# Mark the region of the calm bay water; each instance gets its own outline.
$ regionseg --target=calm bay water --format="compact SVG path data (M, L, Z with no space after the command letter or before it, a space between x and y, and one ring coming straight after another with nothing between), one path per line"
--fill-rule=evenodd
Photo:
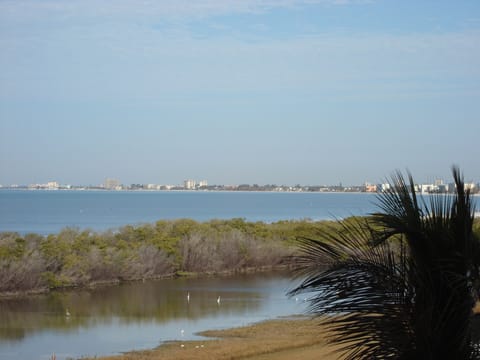
M150 223L163 219L191 218L200 221L215 219L243 218L249 221L262 221L269 222L308 218L314 220L340 218L352 215L363 215L374 211L375 196L371 194L345 193L285 193L263 192L150 192L143 191L127 192L91 191L22 191L0 190L0 231L15 231L23 234L31 232L42 234L55 233L68 226L96 230L107 230L129 224Z
M286 274L277 272L212 278L163 280L132 283L89 290L59 292L17 300L0 300L0 359L8 360L29 359L49 359L54 351L58 360L86 356L114 354L135 349L153 348L166 341L177 340L204 339L195 333L203 330L235 327L281 316L304 313L306 301L287 298L284 294L295 285ZM70 317L65 315L68 308ZM221 300L217 303L218 295Z

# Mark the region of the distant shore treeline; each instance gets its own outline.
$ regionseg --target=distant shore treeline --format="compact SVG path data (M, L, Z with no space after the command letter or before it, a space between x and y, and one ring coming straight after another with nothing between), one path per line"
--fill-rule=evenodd
M136 226L125 226L115 231L97 232L72 228L67 228L54 235L43 236L36 234L29 234L22 236L17 233L8 232L0 233L0 294L17 294L48 291L54 289L172 276L187 273L208 273L237 272L286 265L286 258L295 252L295 239L299 236L314 237L316 232L327 222L295 221L284 221L268 224L261 222L247 222L243 219L217 220L202 222L186 219L180 219Z

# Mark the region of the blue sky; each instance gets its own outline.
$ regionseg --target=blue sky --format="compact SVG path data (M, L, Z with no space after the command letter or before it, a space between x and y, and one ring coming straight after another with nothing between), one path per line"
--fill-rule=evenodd
M285 184L357 184L382 181L397 169L409 169L419 182L450 177L451 164L461 165L467 180L480 181L479 153L480 63L480 1L449 1L219 0L114 1L0 0L0 184L30 184L55 180L62 183L99 184L107 177L117 178L124 183L148 183L177 184L188 178L206 179L212 184L266 183Z

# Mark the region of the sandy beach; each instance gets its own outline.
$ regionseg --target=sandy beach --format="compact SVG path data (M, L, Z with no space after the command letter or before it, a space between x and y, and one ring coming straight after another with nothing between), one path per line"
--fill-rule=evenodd
M326 337L328 333L318 321L303 317L301 318L294 318L271 320L244 327L222 330L213 330L202 332L201 335L211 338L203 341L177 341L168 343L152 350L138 351L116 356L102 357L101 360L177 360L198 359L202 360L211 359L244 359L267 360L279 360L297 358L304 360L317 359L331 360L340 358L338 352L334 352L335 348L326 344Z

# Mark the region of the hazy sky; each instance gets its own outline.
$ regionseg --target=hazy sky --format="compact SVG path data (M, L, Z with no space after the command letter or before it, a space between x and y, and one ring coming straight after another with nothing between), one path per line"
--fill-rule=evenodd
M65 184L101 184L109 176L126 183L180 184L186 178L207 179L210 184L268 183L283 184L357 184L381 181L396 169L409 169L418 181L430 181L440 176L450 180L450 165L459 164L468 180L480 181L480 1L294 0L177 0L147 1L119 0L0 0L0 184L42 183L55 180Z

